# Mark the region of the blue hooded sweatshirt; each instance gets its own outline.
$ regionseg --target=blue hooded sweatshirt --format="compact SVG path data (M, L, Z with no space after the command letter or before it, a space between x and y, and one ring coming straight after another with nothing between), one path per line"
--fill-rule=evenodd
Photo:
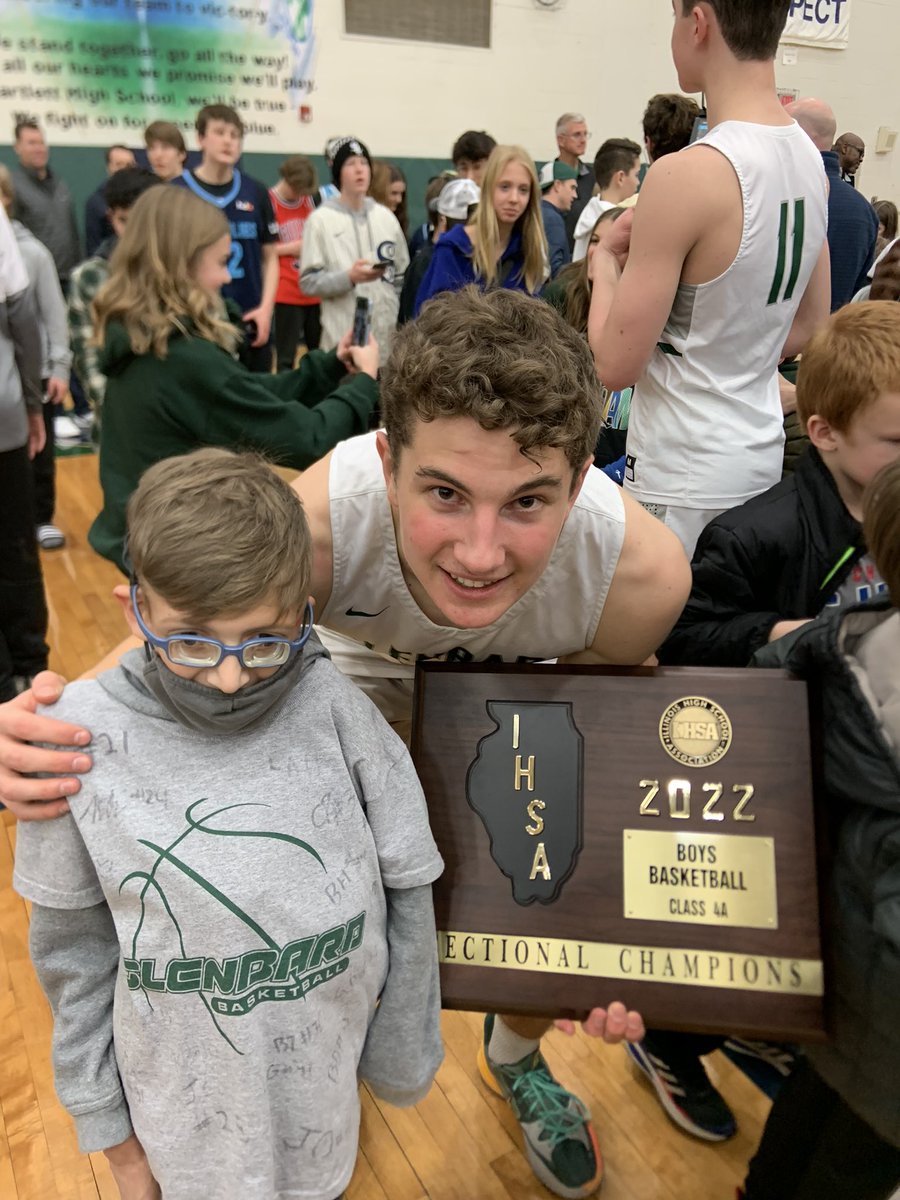
M473 245L462 224L442 235L436 244L429 268L417 292L414 311L417 316L423 304L440 292L458 290L474 282L484 289L484 279L476 275L473 259ZM515 229L499 263L500 286L527 292L524 277L524 261L521 233Z

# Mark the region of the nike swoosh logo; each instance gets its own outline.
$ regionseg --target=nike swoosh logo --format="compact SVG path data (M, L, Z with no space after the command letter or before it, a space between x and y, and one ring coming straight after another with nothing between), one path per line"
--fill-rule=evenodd
M355 609L351 607L346 610L346 615L352 617L373 618L382 614L390 606L387 606L375 614Z

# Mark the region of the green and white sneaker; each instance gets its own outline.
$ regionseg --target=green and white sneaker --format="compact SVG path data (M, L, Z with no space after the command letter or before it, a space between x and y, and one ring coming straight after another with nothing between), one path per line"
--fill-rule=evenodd
M479 1071L487 1086L508 1101L522 1129L527 1157L536 1176L547 1189L566 1200L575 1200L593 1195L602 1183L603 1164L589 1112L583 1102L556 1082L539 1050L510 1065L491 1062L487 1052L495 1017L490 1014L485 1017L483 1043L478 1056Z

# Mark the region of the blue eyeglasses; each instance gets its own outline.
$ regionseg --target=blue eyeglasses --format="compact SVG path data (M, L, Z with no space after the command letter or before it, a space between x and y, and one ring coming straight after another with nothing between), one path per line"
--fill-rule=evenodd
M150 645L161 650L173 665L197 668L212 668L218 666L225 657L237 657L244 667L249 669L278 667L284 664L305 645L313 629L313 606L307 601L303 624L298 638L294 640L269 636L253 638L234 646L229 646L213 638L180 634L170 637L159 637L148 629L140 613L137 596L137 584L132 584L130 592L132 606L139 628Z

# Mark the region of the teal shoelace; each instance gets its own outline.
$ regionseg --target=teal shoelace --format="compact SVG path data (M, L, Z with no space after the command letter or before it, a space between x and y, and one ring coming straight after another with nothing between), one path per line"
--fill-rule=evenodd
M552 1148L577 1133L589 1118L583 1103L552 1079L542 1060L536 1067L526 1070L511 1082L510 1089L517 1117L522 1123L540 1123L542 1130L539 1140L547 1140Z

